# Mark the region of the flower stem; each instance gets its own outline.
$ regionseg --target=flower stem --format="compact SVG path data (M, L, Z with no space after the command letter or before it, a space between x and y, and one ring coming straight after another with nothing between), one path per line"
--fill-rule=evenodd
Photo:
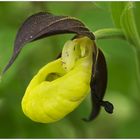
M137 46L133 44L130 43L132 42L129 42L129 40L127 40L127 39L121 29L113 28L107 28L105 29L100 29L94 32L94 33L96 40L103 39L114 39L112 38L117 39L122 39L127 41L131 44L132 46L133 45L134 50L135 54L136 70L136 75L137 87L140 92L140 48L139 43Z
M104 29L100 29L94 32L95 38L96 40L101 39L109 39L116 38L126 40L124 33L123 34L122 30L115 28L106 28Z

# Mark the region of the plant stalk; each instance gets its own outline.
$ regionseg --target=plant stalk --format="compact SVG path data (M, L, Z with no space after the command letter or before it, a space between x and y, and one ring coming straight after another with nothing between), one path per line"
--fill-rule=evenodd
M100 29L94 32L95 38L96 40L103 39L114 39L112 38L117 39L122 39L128 41L131 45L135 46L133 47L134 49L135 54L136 68L136 78L137 86L140 92L140 47L138 44L137 46L134 44L133 44L127 40L127 39L124 34L122 30L121 29L113 28L107 28L105 29Z
M103 39L110 39L114 38L117 39L121 39L126 40L124 33L123 34L122 30L115 28L107 28L105 29L100 29L94 32L95 38L96 40Z

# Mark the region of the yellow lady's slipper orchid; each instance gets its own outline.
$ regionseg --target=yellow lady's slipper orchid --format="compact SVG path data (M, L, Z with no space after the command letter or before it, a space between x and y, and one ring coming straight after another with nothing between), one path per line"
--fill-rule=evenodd
M103 100L107 84L107 70L106 63L104 55L100 49L96 47L95 42L94 43L95 38L94 34L79 20L75 18L67 16L55 16L49 13L45 12L41 12L33 15L26 19L25 21L19 29L15 40L13 53L11 58L1 74L4 74L14 62L24 46L28 43L35 41L42 38L58 34L71 33L75 33L76 35L74 40L66 42L62 51L62 54L60 58L48 64L41 69L34 77L31 81L28 87L22 100L22 109L26 116L33 120L37 122L48 123L54 122L61 119L76 108L86 96L91 89L92 110L88 119L83 120L90 121L94 119L98 116L102 105L107 113L113 113L113 105L109 102Z
M89 92L90 88L90 84L92 64L92 55L93 41L86 37L82 37L84 38L75 39L71 41L66 42L63 49L61 58L51 62L40 69L40 71L34 76L29 85L22 100L22 108L24 112L28 117L34 121L45 123L49 123L57 121L61 119L76 108L86 96Z

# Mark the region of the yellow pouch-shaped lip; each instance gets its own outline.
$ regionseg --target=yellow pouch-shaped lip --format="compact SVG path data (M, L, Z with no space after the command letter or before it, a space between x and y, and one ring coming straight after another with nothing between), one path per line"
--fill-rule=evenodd
M76 108L81 102L89 92L89 86L91 75L92 57L90 52L88 52L86 56L79 58L76 61L74 67L68 71L64 68L63 63L63 59L61 58L49 63L40 70L34 77L31 81L26 91L22 101L22 108L24 112L28 117L34 121L45 123L49 123L54 122L61 119Z

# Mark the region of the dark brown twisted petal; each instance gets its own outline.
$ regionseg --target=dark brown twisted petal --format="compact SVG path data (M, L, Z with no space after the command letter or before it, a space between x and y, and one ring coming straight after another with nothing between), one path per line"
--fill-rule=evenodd
M95 60L95 62L93 64L91 80L90 84L91 90L91 96L92 106L92 110L90 115L88 119L83 119L86 121L90 121L96 118L98 115L101 109L101 105L102 106L104 107L106 112L111 113L113 113L113 108L114 108L112 104L111 103L107 101L103 101L103 97L104 97L107 85L107 68L105 59L104 55L100 49L99 49L95 46L97 50L95 54L93 54L93 60Z
M13 63L23 47L24 47L25 44L39 39L53 35L60 34L70 33L74 33L78 35L87 36L93 40L95 39L94 35L90 32L88 28L86 28L84 24L82 22L75 18L67 16L55 16L49 13L44 12L40 12L40 13L35 14L26 19L24 23L21 26L18 32L15 40L13 54L9 62L3 71L3 73L7 71L7 70Z

